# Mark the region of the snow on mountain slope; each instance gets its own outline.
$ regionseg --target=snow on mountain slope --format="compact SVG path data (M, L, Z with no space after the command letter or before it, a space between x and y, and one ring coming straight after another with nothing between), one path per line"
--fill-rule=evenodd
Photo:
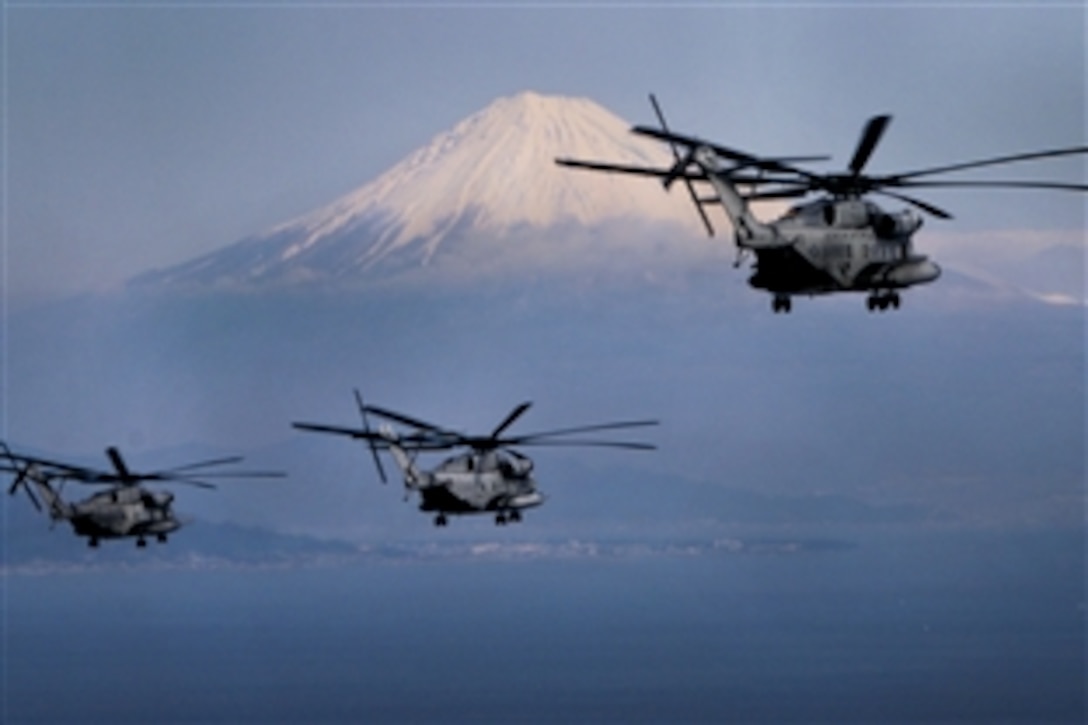
M629 134L630 124L590 100L527 93L501 98L437 137L378 178L321 209L174 268L145 274L136 282L245 282L313 280L429 265L440 251L447 252L468 240L510 244L558 228L567 230L619 221L674 225L679 236L697 238L701 233L694 210L682 192L668 194L654 181L565 170L553 164L556 156L602 159L622 163L667 166L673 161L666 146ZM544 254L570 254L570 244L556 246Z

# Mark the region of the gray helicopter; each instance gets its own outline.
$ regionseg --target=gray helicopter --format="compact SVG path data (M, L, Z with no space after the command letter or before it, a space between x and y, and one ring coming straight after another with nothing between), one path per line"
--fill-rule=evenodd
M661 178L666 190L678 179L682 179L710 237L715 231L703 207L719 203L733 225L738 267L749 253L755 258L749 285L773 294L772 311L790 313L792 296L853 292L868 292L867 310L880 311L901 306L900 290L935 281L941 274L940 266L913 249L913 236L924 220L913 208L889 213L865 196L878 193L901 201L932 216L949 220L952 215L937 206L891 189L914 188L1013 188L1088 191L1088 185L1031 181L929 180L935 174L1088 152L1085 146L1011 155L886 175L867 175L862 172L892 118L884 114L869 119L845 173L817 173L797 167L795 162L821 160L827 157L759 157L669 130L655 96L649 98L661 127L634 126L631 132L670 143L676 163L667 169L560 158L555 159L560 166ZM792 207L783 217L764 223L751 214L748 201L803 197L814 192L823 193L821 198ZM697 195L694 183L709 183L714 193L708 196Z
M102 539L134 537L138 547L145 547L149 536L162 543L185 523L173 513L174 494L167 491L150 491L142 483L178 483L205 488L215 488L208 478L260 478L283 477L281 472L225 470L208 470L241 461L240 456L207 460L149 473L131 472L117 448L111 447L105 449L113 470L94 469L43 458L12 453L6 444L0 442L0 471L15 474L8 493L14 495L19 488L24 489L35 508L41 512L43 501L53 522L67 521L77 536L87 537L89 547L97 547ZM65 501L61 493L66 481L110 487L78 502Z
M400 413L364 403L359 392L355 391L356 401L363 427L350 427L300 422L292 423L296 429L345 436L367 442L381 481L388 481L378 451L388 451L402 472L406 497L414 492L420 494L419 510L434 514L435 526L446 526L450 515L493 513L497 525L520 522L523 510L541 505L545 499L532 475L534 468L532 459L512 448L516 446L570 446L607 447L638 450L654 450L655 446L647 443L565 437L587 433L657 425L659 421L649 420L613 422L518 435L504 435L509 427L530 408L530 402L520 403L487 435L467 435ZM422 470L415 461L421 452L449 451L465 449L446 459L432 470ZM409 427L408 431L396 432L387 421L376 430L370 426L368 414Z

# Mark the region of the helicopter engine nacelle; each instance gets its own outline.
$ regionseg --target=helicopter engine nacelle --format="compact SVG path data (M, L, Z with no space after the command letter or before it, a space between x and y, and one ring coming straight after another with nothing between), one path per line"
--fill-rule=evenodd
M127 486L123 488L116 488L109 492L110 499L113 503L124 504L132 504L142 502L145 491L137 487Z
M527 476L533 471L533 461L525 457L516 456L518 457L512 457L510 461L509 461L512 473L518 476Z
M909 210L892 214L880 213L873 221L874 230L878 238L892 240L910 236L922 226L923 221L921 217Z
M839 228L859 229L868 226L870 222L870 214L869 209L865 202L857 199L849 199L829 203L823 208L824 219L828 226Z

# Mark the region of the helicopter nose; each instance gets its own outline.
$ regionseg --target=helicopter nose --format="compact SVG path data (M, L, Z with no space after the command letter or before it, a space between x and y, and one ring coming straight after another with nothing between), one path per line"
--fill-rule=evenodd
M512 508L523 509L538 506L544 503L545 497L540 493L536 491L521 494L512 498L510 502Z
M932 282L939 278L942 272L940 266L928 259L921 262L918 269L919 281L924 282Z
M923 258L907 262L897 267L890 272L888 278L894 283L903 287L931 282L937 279L941 273L940 267L928 259Z

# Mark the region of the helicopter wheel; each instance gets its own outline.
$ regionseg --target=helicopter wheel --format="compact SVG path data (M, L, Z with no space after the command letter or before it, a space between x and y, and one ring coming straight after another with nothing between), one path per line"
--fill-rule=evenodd
M898 292L888 292L883 294L875 293L870 296L867 301L867 307L869 311L873 311L878 310L882 312L890 308L895 309L899 308L901 300Z
M156 538L159 543L166 543L167 541L167 535L163 533L159 533Z
M505 513L500 511L500 512L496 514L495 521L496 525L502 526L507 524L507 519Z
M435 527L445 527L447 524L447 519L444 514L440 514L435 517L434 522Z
M99 541L96 537L91 537L88 541L88 546L91 548L97 548L99 545Z
M776 295L772 301L772 309L774 313L789 313L791 310L791 298L785 295Z
M510 512L508 519L511 523L519 523L522 519L520 512L516 510Z
M146 547L147 541L142 537L137 540L136 545L138 548L142 548Z

